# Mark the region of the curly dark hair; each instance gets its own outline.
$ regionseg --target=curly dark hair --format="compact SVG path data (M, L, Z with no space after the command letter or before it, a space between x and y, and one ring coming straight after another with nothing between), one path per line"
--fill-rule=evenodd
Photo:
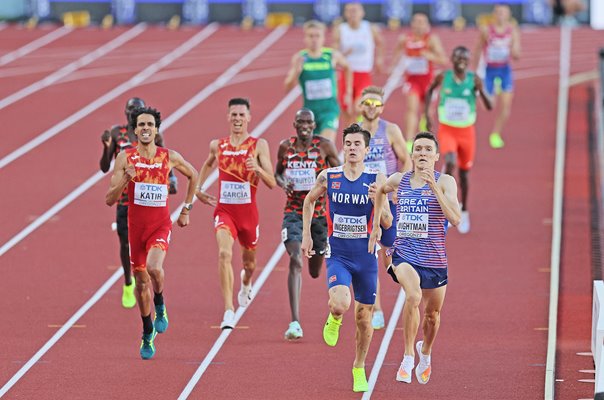
M345 140L345 139L348 134L359 133L363 135L366 147L370 147L369 146L371 138L371 133L368 131L362 128L359 124L355 123L353 123L348 127L343 130L343 144Z
M161 122L161 113L157 109L149 107L140 107L134 109L131 114L130 126L133 130L136 128L138 116L144 114L148 114L153 116L155 120L155 127L159 129Z

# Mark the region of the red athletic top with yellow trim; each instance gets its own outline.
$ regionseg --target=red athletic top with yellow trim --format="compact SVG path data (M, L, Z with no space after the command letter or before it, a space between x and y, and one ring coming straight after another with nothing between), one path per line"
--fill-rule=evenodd
M284 169L284 175L288 183L293 183L293 191L291 196L288 196L284 211L288 213L294 212L303 215L303 205L305 197L315 184L316 178L321 171L327 168L326 162L321 153L320 148L321 138L314 136L311 142L311 146L305 151L297 152L295 147L296 137L291 137L288 148L282 162ZM325 196L323 195L316 201L313 218L325 216Z
M168 202L169 174L170 170L169 159L169 150L158 146L154 157L150 159L143 158L139 153L137 148L126 149L127 163L134 166L136 173L135 177L128 183L128 194L130 201L128 212L128 217L129 225L160 225L166 223L171 224Z
M218 145L218 161L219 177L218 177L220 192L217 209L221 208L230 210L237 209L246 209L251 208L256 209L256 193L259 182L259 178L255 172L247 169L245 163L246 159L251 156L255 157L257 139L250 136L238 146L233 146L230 142L230 137L220 139Z
M430 33L428 33L419 38L409 35L405 41L405 48L406 62L405 75L407 78L412 77L418 77L420 76L425 77L433 75L433 63L424 56L423 57L422 52L428 49Z

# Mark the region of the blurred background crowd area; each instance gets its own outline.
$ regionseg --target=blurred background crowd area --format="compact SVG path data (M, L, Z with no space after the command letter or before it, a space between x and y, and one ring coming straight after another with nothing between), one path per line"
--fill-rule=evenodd
M168 23L176 18L184 24L199 25L210 22L229 23L241 23L253 26L299 25L310 19L318 19L328 24L339 21L343 5L350 1L329 0L132 0L0 0L0 20L35 23L48 21L82 26L107 23L128 24L139 22ZM604 0L509 0L505 1L491 0L368 0L359 2L364 5L367 19L373 22L383 23L392 28L407 24L414 13L423 12L429 16L433 24L450 25L457 28L477 24L490 13L494 4L502 3L510 6L514 18L518 23L544 26L560 24L569 25L590 25L595 28L604 29Z

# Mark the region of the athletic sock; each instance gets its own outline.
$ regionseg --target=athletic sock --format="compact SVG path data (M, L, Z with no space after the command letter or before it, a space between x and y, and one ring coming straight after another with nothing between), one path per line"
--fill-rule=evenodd
M163 294L163 292L159 293L154 293L154 303L156 306L165 304L164 303Z
M144 334L151 334L153 331L153 323L151 318L151 314L147 315L149 316L142 316L143 326L143 330Z

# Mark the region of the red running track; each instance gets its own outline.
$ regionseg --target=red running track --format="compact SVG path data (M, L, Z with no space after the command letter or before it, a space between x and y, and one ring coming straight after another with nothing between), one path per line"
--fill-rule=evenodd
M393 381L402 356L402 330L396 330L374 391L374 398L445 398L532 399L542 397L546 341L549 251L557 75L557 29L525 33L526 59L518 63L517 95L505 151L490 151L485 140L493 117L481 112L476 169L472 174L472 232L464 238L453 230L447 240L452 273L441 330L434 352L434 373L429 386L407 385ZM152 362L142 362L138 355L140 320L136 310L122 310L119 304L120 284L116 284L8 392L7 398L78 398L150 396L173 399L179 395L218 337L222 303L217 280L215 247L210 208L197 205L192 214L192 225L184 229L174 227L174 239L166 263L166 298L171 320L170 330L156 339L158 353ZM108 181L106 177L1 257L4 305L10 312L11 323L0 327L0 378L3 385L108 278L118 266L116 235L108 229L114 212L102 204ZM361 398L351 392L350 370L353 357L353 313L346 314L339 345L333 350L322 343L321 328L327 314L324 275L314 282L305 274L301 315L305 336L298 344L282 341L289 318L286 283L288 261L283 257L192 393L191 398ZM4 243L97 170L100 149L99 134L105 127L122 120L123 103L129 95L141 96L168 116L208 84L269 33L261 30L242 33L235 27L224 27L145 84L100 108L49 141L0 170L1 181L20 195L4 199L0 243ZM4 155L128 78L195 34L196 30L170 31L151 27L145 33L84 69L91 74L45 89L0 112L4 121L13 121L9 131L24 133L3 139ZM301 46L300 31L294 28L223 88L166 130L166 142L198 167L207 153L209 139L226 135L226 101L233 96L249 96L252 100L253 129L283 98L282 83L292 52ZM283 194L263 188L258 192L263 227L257 265L259 273L279 243ZM264 135L275 153L279 140L292 134L291 121L299 100L276 119ZM472 45L476 32L446 32L442 38L447 50L460 43ZM391 98L384 117L401 124L402 97L398 89ZM382 275L384 308L388 316L398 293L397 287ZM368 359L368 374L384 333L376 331ZM106 32L86 30L92 44L110 40ZM31 82L32 77L11 78L17 89ZM182 199L185 182L181 179L181 191L172 201L173 208ZM386 34L390 49L396 34ZM576 59L582 61L587 48ZM260 79L237 82L246 77Z

